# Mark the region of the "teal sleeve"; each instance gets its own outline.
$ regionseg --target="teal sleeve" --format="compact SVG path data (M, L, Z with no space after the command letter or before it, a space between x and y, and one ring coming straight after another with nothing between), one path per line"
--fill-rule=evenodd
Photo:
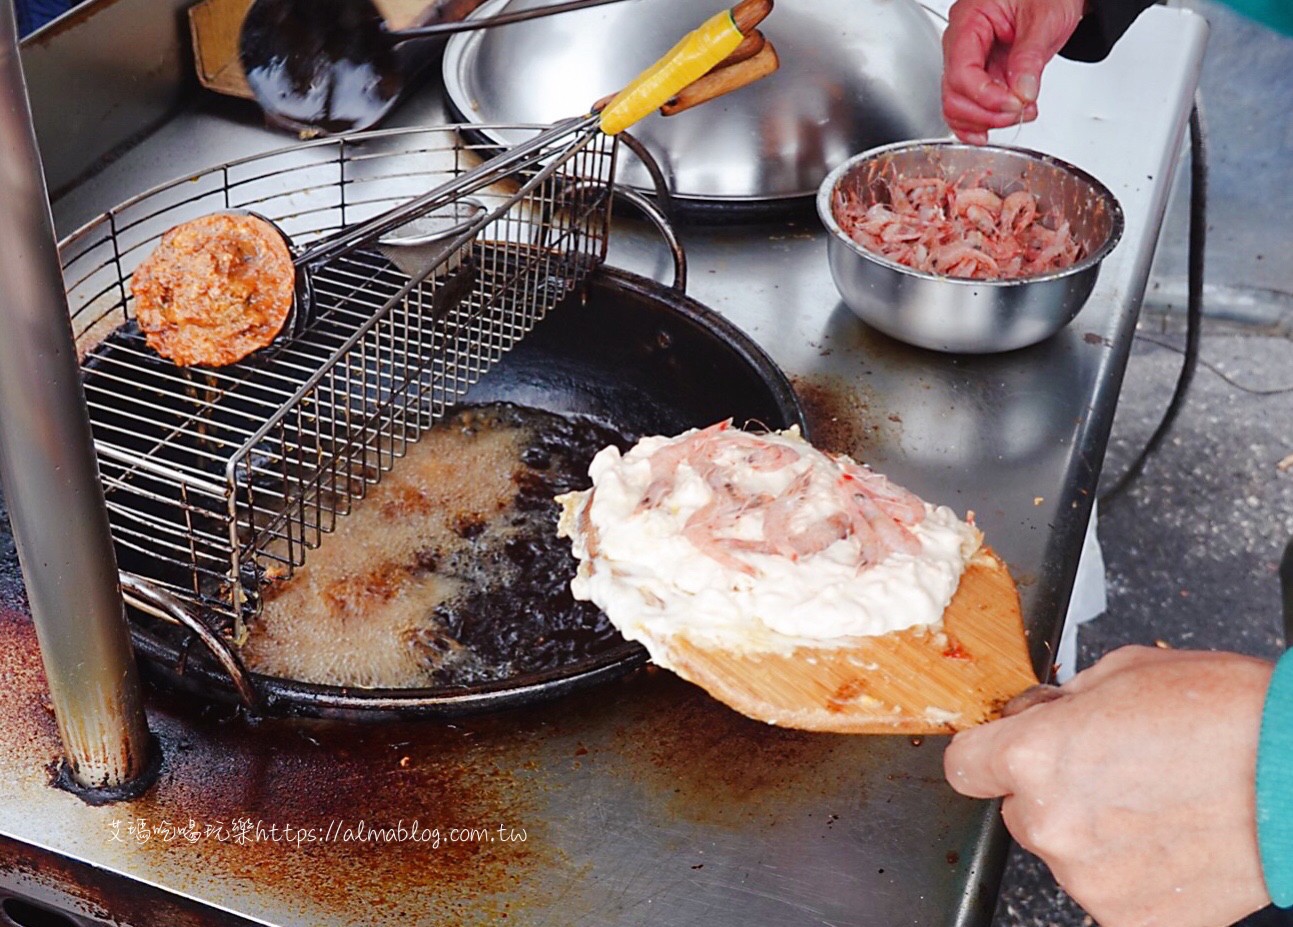
M1287 0L1223 0L1230 6L1241 13L1272 29L1287 35L1293 35L1293 5Z
M1256 782L1256 804L1257 830L1262 869L1268 891L1274 904L1281 907L1293 907L1293 650L1286 652L1278 661L1265 699L1257 759Z

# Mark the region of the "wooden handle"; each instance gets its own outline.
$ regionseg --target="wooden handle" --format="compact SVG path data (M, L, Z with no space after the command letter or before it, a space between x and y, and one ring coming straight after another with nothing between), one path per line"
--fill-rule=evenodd
M779 66L779 58L771 42L765 41L762 48L751 57L729 66L717 67L685 88L659 109L664 116L671 116L750 84L775 72Z
M750 83L776 70L778 63L773 47L761 37L754 38L755 28L773 9L773 0L741 0L737 5L714 15L686 36L661 59L643 72L608 101L605 97L594 104L593 111L601 113L600 126L604 134L613 135L631 126L658 106L665 115L681 111Z
M771 13L774 5L773 0L742 0L731 9L733 21L742 34L747 35Z

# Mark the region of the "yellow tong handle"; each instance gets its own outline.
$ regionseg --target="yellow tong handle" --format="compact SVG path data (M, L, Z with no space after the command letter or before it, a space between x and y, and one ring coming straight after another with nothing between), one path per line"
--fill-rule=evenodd
M625 130L669 101L685 88L709 72L732 53L744 39L743 26L748 30L771 9L771 3L754 3L744 0L735 8L721 11L685 37L664 56L644 71L616 95L600 113L600 128L606 134L613 135ZM765 8L756 20L749 10L754 7Z

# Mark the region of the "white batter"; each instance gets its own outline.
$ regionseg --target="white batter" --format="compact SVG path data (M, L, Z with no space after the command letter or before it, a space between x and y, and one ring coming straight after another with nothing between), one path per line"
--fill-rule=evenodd
M558 533L571 537L580 566L571 587L576 598L595 601L626 638L646 643L684 629L690 639L737 651L774 650L892 632L916 625L938 626L969 560L981 545L981 534L947 508L922 502L845 457L833 458L813 448L794 431L758 436L718 426L673 437L647 437L623 456L615 447L601 450L590 467L594 489L558 497L564 509ZM862 499L872 521L859 517L855 481L877 488L887 510L899 513L873 531L877 511ZM906 535L899 549L876 542L894 530Z

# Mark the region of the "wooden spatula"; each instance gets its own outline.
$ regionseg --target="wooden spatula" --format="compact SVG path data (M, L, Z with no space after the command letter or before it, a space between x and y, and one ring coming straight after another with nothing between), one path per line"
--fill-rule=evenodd
M791 652L737 653L703 647L681 633L650 641L648 647L661 663L747 716L785 727L841 733L947 733L997 717L1006 701L1037 683L1028 654L1017 590L1004 563L985 547L972 561L944 615L941 632L921 627L879 636L842 639L837 645L795 649Z

